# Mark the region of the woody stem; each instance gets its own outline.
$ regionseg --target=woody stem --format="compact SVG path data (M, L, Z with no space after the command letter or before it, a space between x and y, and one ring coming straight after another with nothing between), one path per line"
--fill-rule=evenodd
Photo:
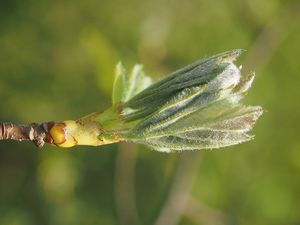
M26 125L21 124L5 123L0 123L0 141L3 140L27 141L29 141L33 142L37 147L42 147L46 143L46 139L48 135L48 130L46 124L48 123L44 123L40 124L34 123Z

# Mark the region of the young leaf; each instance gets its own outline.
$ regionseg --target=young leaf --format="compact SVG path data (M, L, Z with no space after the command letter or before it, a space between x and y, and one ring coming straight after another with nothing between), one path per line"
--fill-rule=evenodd
M128 78L127 83L127 91L128 92L124 93L124 97L122 102L125 102L129 100L140 92L146 88L150 85L151 85L151 78L147 77L144 72L143 70L143 66L138 64L134 65L134 66L130 75Z
M119 62L116 67L115 72L115 78L113 86L112 101L112 103L113 105L124 100L126 91L127 93L127 82L126 71L121 62Z
M127 72L123 66L121 62L116 66L115 79L114 81L112 99L113 105L120 102L125 102L132 98L151 84L151 79L145 75L144 71L143 70L143 66L138 64L134 65L133 69L130 75L127 74Z
M242 51L240 50L235 50L223 53L212 57L198 61L169 75L158 82L152 85L128 101L123 104L122 119L126 122L136 121L136 125L129 131L124 134L124 138L133 142L145 144L159 151L167 151L190 150L219 148L240 143L253 139L247 133L253 126L262 113L261 107L244 106L239 102L244 97L245 93L250 87L254 78L254 73L247 76L242 76L238 67L233 63Z

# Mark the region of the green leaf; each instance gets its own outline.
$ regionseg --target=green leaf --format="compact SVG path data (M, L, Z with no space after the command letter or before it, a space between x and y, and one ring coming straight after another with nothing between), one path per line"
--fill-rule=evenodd
M122 101L125 97L124 97L126 92L127 92L128 87L127 89L128 83L127 85L126 71L121 62L119 62L116 67L115 74L115 78L113 86L112 101L113 105L115 105L117 103Z
M121 113L122 118L125 123L136 122L136 124L131 130L124 134L125 139L138 143L145 144L159 151L167 151L190 150L219 148L232 145L251 140L252 136L246 133L251 130L255 123L262 113L261 107L257 106L244 106L239 102L244 97L245 93L250 87L254 78L254 74L242 76L238 67L232 63L242 51L240 50L229 51L206 59L200 60L173 73L147 88L123 104L123 109Z
M126 71L121 62L117 65L116 69L115 78L113 89L113 100L112 98L113 105L120 102L125 102L129 100L143 90L148 87L151 83L151 79L145 75L144 71L143 70L143 66L138 64L134 65L132 71L129 76Z
M143 70L143 66L139 64L134 65L134 66L130 75L128 78L127 82L128 86L127 91L128 92L124 93L124 99L123 97L124 102L125 102L131 99L131 98L139 93L150 85L152 81L151 82L151 78L147 77L144 72Z

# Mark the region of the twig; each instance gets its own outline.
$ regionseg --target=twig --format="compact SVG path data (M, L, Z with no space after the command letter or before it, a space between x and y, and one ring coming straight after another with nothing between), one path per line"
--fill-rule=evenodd
M48 130L48 124L50 123L44 123L40 124L34 123L27 125L20 124L6 123L0 123L0 140L5 140L26 141L30 141L34 143L37 147L43 147L44 144L49 142L48 139L49 135Z

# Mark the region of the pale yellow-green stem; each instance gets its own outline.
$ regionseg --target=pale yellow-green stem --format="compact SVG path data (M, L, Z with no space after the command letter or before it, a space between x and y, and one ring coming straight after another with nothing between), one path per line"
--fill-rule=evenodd
M50 137L53 139L52 143L59 147L68 148L72 147L76 145L85 145L96 146L108 144L115 143L122 141L122 139L116 136L111 135L107 138L103 135L104 131L99 122L93 121L85 121L84 123L80 120L74 121L76 120L67 120L62 122L54 124L49 130Z

